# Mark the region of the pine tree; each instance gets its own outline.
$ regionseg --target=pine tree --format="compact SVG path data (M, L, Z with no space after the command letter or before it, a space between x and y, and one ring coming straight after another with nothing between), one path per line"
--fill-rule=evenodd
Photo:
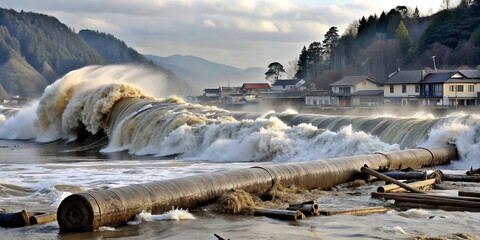
M303 48L299 57L297 65L298 65L298 69L295 75L295 78L298 79L306 79L307 75L308 56L308 54L307 50L305 46L303 46Z
M412 46L412 41L409 35L408 30L402 20L400 23L395 33L396 33L396 37L400 44L400 48L402 53L405 55L406 55Z
M334 54L333 52L335 47L337 46L339 37L338 30L335 26L332 26L327 32L324 36L324 40L322 42L323 51L322 52L325 59L325 66L332 67L334 62L333 60Z

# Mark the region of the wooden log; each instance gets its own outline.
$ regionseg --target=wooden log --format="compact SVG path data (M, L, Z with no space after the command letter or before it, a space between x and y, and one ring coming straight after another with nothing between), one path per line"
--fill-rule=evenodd
M427 177L427 173L425 172L404 172L395 171L391 172L387 172L383 174L394 179L412 180L415 179L426 179ZM448 174L443 174L442 180L445 181L453 181L474 182L480 182L480 176L476 175L470 175Z
M35 215L30 217L30 222L32 225L37 224L43 224L49 222L55 221L57 220L56 213L45 213L43 214Z
M27 226L30 225L29 217L27 212L24 210L20 211L22 212L14 213L0 213L0 227L10 228L14 228Z
M390 183L393 183L407 190L412 192L425 194L425 192L418 189L410 186L404 183L392 178L373 170L365 166L363 166L362 168L361 166L361 171L368 174L376 177Z
M436 181L436 179L427 179L429 180L417 181L419 182L408 183L408 185L414 188L419 189L423 189L423 190L432 188ZM388 192L406 192L407 190L395 184L388 184L390 185L382 186L381 186L377 188L377 192L385 193Z
M480 182L480 176L476 175L462 175L448 174L444 174L442 180L442 181L446 181L465 182Z
M433 209L437 209L447 211L457 211L476 212L480 212L480 208L475 208L460 206L443 205L439 204L425 204L421 203L405 202L398 202L400 203L395 203L396 206L402 210L407 210L412 208Z
M458 194L459 196L472 197L480 198L480 192L464 191L458 191Z
M397 198L409 198L424 199L428 198L429 199L443 199L458 200L463 201L476 202L480 203L480 198L473 197L459 196L447 196L443 195L427 194L405 193L382 193L372 192L371 195L376 198L394 199Z
M264 216L277 219L284 220L295 221L305 219L305 215L300 211L287 210L273 209L260 208L256 208L254 212L255 217L256 216Z
M313 201L309 201L307 202L296 204L290 204L287 210L301 211L304 215L309 216L316 216L320 215L320 210L318 204Z
M372 191L372 196L378 197L382 197L388 200L389 199L395 200L395 204L398 202L407 202L437 205L462 206L473 208L480 208L480 198L462 197L443 196L439 195L425 194L399 193L373 193Z
M391 171L393 172L388 172L382 173L385 175L398 180L413 180L426 179L427 177L427 173L425 172L407 172L395 171Z
M391 208L379 207L370 207L368 208L351 209L345 210L324 210L320 211L321 216L322 215L337 215L341 214L348 215L362 216L371 214L380 213L384 213L390 210L391 210Z

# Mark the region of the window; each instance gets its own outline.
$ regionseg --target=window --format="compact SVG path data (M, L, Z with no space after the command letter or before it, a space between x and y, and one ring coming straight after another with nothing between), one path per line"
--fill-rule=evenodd
M406 85L404 85L406 84L402 85L402 93L406 93Z
M364 81L362 82L364 87L365 86L367 85L367 81Z
M451 92L455 92L455 85L449 85L449 91Z
M421 85L417 84L415 86L415 93L419 93L420 91L420 86Z
M468 85L468 92L474 92L474 85Z
M390 85L390 93L394 93L394 85Z
M349 94L351 93L350 88L351 87L339 87L339 93L344 94Z
M464 86L462 85L458 85L456 86L457 88L457 92L464 92Z

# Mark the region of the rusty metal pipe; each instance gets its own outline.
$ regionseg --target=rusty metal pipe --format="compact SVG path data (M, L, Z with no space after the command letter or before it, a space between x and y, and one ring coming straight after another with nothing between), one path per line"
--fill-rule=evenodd
M57 218L61 232L71 232L92 231L102 226L109 226L122 224L132 219L143 210L150 211L154 214L162 213L169 210L173 207L192 208L215 200L230 189L240 189L253 194L262 194L268 192L277 180L288 186L293 185L306 189L325 188L355 180L361 174L360 168L366 164L373 169L394 170L407 167L416 168L434 165L447 164L451 160L457 159L456 147L450 145L441 147L417 149L385 153L378 153L369 155L345 157L333 159L296 163L281 164L207 174L154 182L104 190L95 190L71 195L63 200L57 211Z

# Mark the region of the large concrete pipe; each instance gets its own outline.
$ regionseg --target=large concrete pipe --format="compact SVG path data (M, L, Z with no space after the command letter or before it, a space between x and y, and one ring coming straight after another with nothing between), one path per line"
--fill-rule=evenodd
M296 163L280 164L230 171L219 172L168 180L104 190L94 190L72 195L63 200L56 213L61 232L70 232L91 231L103 226L119 225L132 219L143 210L150 211L155 214L161 213L169 210L173 207L190 208L204 204L214 200L230 189L242 189L249 193L260 194L268 192L278 179L285 185L294 185L307 189L322 188L329 187L354 180L361 173L360 168L365 164L374 169L394 170L401 168L417 168L434 165L446 164L451 160L458 159L455 146L446 146L442 147L427 148L359 156L355 156L324 160Z

